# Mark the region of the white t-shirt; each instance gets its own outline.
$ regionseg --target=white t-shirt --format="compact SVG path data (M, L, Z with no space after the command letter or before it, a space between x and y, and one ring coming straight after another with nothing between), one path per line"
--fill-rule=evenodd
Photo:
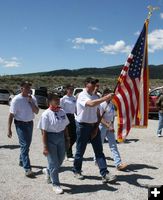
M113 123L115 115L115 110L114 105L111 101L108 105L108 107L107 104L107 102L104 102L100 104L100 114L102 115L105 110L106 109L106 112L105 113L103 119L104 117L104 120L108 121L106 122L111 122L112 121ZM107 109L106 108L106 107L107 105Z
M66 113L67 115L67 113L72 114L74 114L76 109L76 98L73 96L70 97L66 95L64 97L60 99L60 104L63 109Z
M13 114L15 119L19 121L23 121L25 122L32 121L34 118L34 114L32 110L32 108L29 102L28 101L28 97L23 97L22 94L19 94L17 95L12 99L10 109L10 113L12 113ZM37 103L37 101L35 97L33 96L32 95L32 99L36 106L38 106Z
M97 110L98 106L92 107L86 106L86 104L88 101L97 99L97 96L95 95L90 95L84 88L83 92L80 93L78 97L76 107L77 111L75 117L76 121L82 123L82 122L87 123L96 123L98 121L97 114Z
M69 123L69 121L66 115L66 114L63 109L61 109L57 112L55 112L51 110L49 108L43 112L40 121L39 119L38 127L39 129L44 130L48 132L52 132L57 133L63 131Z

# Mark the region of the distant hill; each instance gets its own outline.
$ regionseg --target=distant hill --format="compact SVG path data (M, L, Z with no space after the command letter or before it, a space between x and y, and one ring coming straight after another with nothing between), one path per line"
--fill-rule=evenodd
M118 65L118 66L107 67L103 68L84 68L71 70L67 69L56 70L52 71L35 73L29 74L24 74L24 76L33 76L37 75L42 76L67 76L71 77L86 76L92 76L109 77L115 77L119 76L119 75L121 71L123 66L122 65ZM150 70L150 78L153 79L163 79L163 64L161 65L151 65L149 66Z
M10 75L0 76L0 88L3 88L15 91L19 88L19 86L22 81L23 80L27 80L31 82L33 86L33 88L46 87L50 90L52 90L57 87L67 85L68 83L72 83L75 87L83 87L83 82L85 78L85 77L92 76L96 77L100 80L100 84L101 88L105 88L107 85L110 88L114 89L115 85L116 85L118 76L119 76L122 69L122 66L112 66L114 67L98 68L85 68L73 70L64 69L38 73L28 74ZM156 87L163 86L163 65L156 66L152 65L150 67L150 88L154 88Z

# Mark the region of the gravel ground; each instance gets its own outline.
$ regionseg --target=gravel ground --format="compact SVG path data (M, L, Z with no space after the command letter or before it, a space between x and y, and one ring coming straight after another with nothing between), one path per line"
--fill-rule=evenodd
M156 120L149 120L149 125L148 129L132 129L132 130L126 142L118 145L121 156L123 161L129 164L129 169L125 172L117 172L114 166L113 160L110 158L111 154L106 143L104 145L104 151L107 158L108 169L113 173L117 174L118 180L116 184L112 185L102 184L98 169L92 160L93 152L91 145L88 145L85 155L85 160L83 164L83 174L86 176L84 181L77 180L73 177L72 168L72 163L65 161L63 164L60 175L60 179L65 193L61 196L56 196L52 190L52 186L46 183L44 176L42 173L42 168L46 166L47 162L45 157L42 154L42 145L40 132L36 128L39 117L43 111L42 109L37 117L36 115L32 146L31 147L30 156L33 169L37 176L33 179L26 178L24 175L24 171L18 166L19 148L18 142L14 126L13 127L13 139L8 139L6 135L7 131L7 120L9 107L6 105L0 105L0 200L51 200L56 199L72 200L87 199L92 200L99 199L103 200L107 199L122 200L146 200L148 195L148 186L159 185L163 184L163 155L163 137L157 139L156 132L158 121Z

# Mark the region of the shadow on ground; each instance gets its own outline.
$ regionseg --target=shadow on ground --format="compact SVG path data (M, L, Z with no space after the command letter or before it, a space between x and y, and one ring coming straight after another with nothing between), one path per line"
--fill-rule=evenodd
M145 185L138 183L138 179L149 180L153 180L154 178L150 176L139 174L132 174L130 175L120 175L118 176L118 180L116 181L121 182L126 182L131 185L133 185L137 187L148 188L148 184L146 185Z
M123 142L126 144L130 143L137 142L140 140L138 139L127 139Z
M133 185L137 187L148 188L148 184L145 185L138 183L138 179L143 180L153 180L154 178L150 176L141 174L127 174L123 175L119 175L118 177L118 180L116 181L121 182L126 182L131 185ZM157 167L144 164L130 164L125 171L126 172L138 172L139 170L146 169L156 170L158 169Z
M94 161L93 155L92 157L83 158L83 161ZM110 157L106 157L106 160L112 160L112 161L114 160Z
M154 178L150 176L141 174L129 174L125 173L124 175L118 175L117 178L117 183L113 184L115 185L105 184L87 184L81 184L85 182L82 182L82 180L80 185L79 185L64 183L60 184L65 187L67 188L65 189L64 190L64 191L71 194L86 193L91 193L96 192L101 190L105 190L115 192L113 191L119 190L113 186L121 185L121 182L125 182L131 185L138 187L144 188L148 188L148 185L150 184L142 184L137 181L140 180L153 180ZM128 166L128 171L125 172L132 172L130 171L136 172L139 170L147 168L146 169L158 170L157 169L159 168L156 167L144 164L132 164ZM46 167L43 166L32 166L32 168L39 169L39 170L34 173L36 179L38 177L36 176L42 175L42 169ZM101 179L101 177L97 176L85 176L85 179L94 180L100 183ZM67 171L72 171L72 167L69 166L67 167L62 166L60 172ZM73 173L72 176L73 178Z
M19 146L21 145L2 145L4 146L0 146L0 150L1 148L13 150L21 147Z
M39 169L34 172L34 176L36 177L40 175L44 175L43 174L42 170L48 166L40 166L32 165L31 168L34 169ZM71 166L64 167L66 166L62 166L60 169L60 173L64 172L65 171L72 171L72 166L70 167Z
M125 174L127 175L119 175L117 178L117 183L111 185L111 184L92 184L84 184L78 185L63 183L61 185L67 188L65 189L64 190L64 191L71 194L86 193L91 193L96 192L102 190L111 191L113 192L119 190L113 186L121 185L121 182L125 182L131 185L142 188L148 188L148 184L144 185L139 183L138 180L153 180L153 178L149 176L140 174L133 174L129 175ZM91 179L99 181L101 180L101 178L96 176L85 176L85 179Z
M64 191L71 194L86 193L91 193L96 192L102 190L111 191L113 192L117 190L117 189L110 185L104 184L98 184L94 185L93 183L93 185L89 184L77 185L62 183L64 184L60 184L63 186L69 189L64 189Z
M126 171L130 171L137 172L138 170L145 169L150 169L157 170L158 168L157 167L144 164L132 164L128 165L128 166L126 170Z

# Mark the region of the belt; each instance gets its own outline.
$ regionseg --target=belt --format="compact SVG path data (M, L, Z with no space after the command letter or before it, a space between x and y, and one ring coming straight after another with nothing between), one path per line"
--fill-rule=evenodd
M23 121L20 121L15 119L14 122L17 123L28 124L33 122L33 120L27 122Z
M81 122L78 124L82 125L89 126L94 126L98 123L90 123Z

